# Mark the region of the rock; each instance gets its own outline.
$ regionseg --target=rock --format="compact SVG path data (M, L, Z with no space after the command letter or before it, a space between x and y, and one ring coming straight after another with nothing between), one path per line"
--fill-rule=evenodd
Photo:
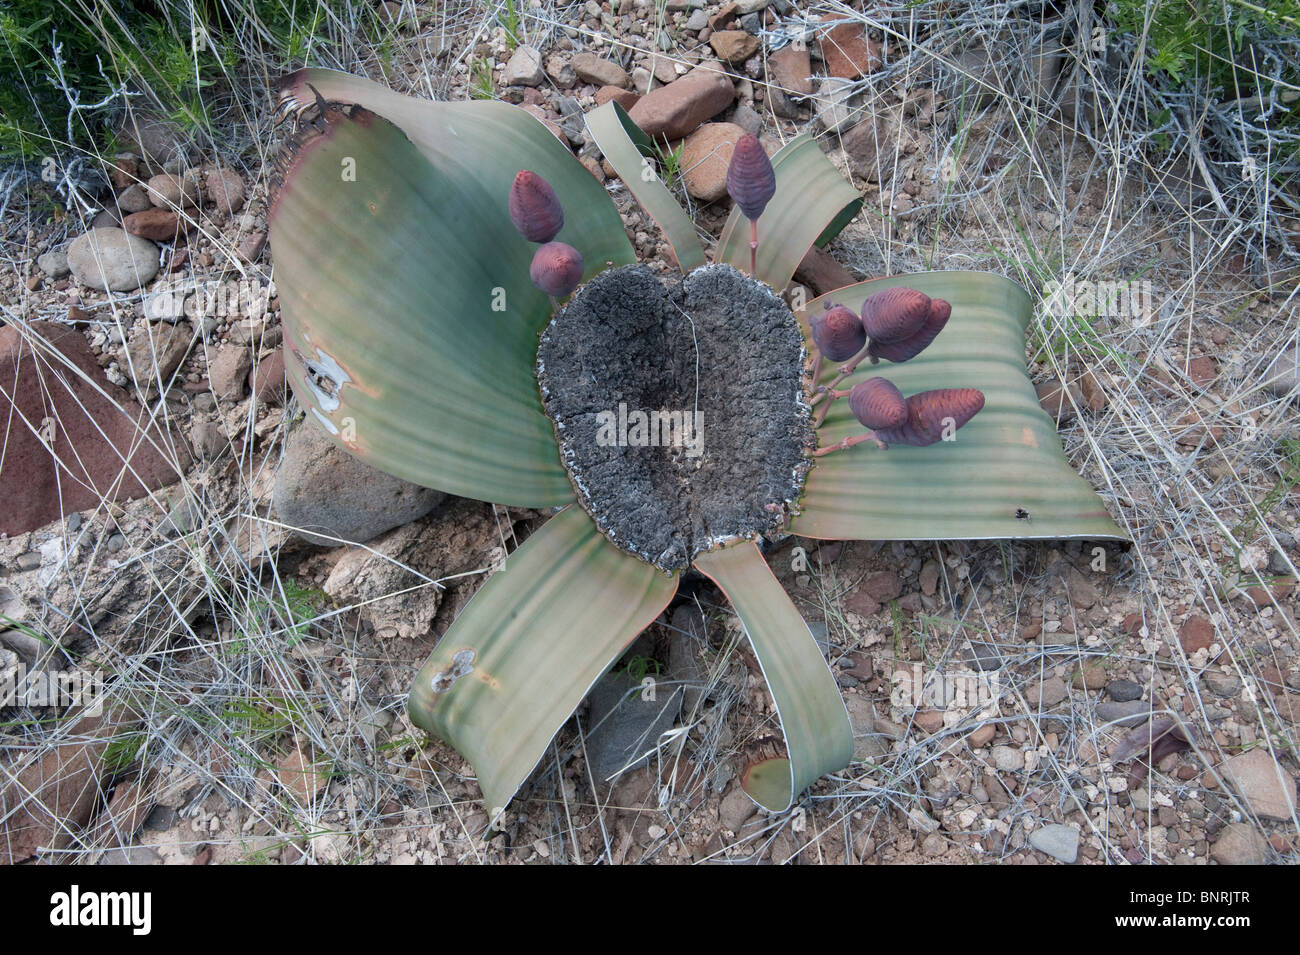
M252 365L252 356L248 347L231 344L219 346L208 364L208 374L211 390L219 399L232 402L243 400L245 387Z
M1076 418L1076 408L1085 404L1085 399L1080 389L1073 384L1066 386L1056 379L1051 379L1034 386L1041 408L1060 425Z
M1262 375L1261 382L1264 388L1276 397L1286 397L1296 393L1300 386L1300 347L1292 346L1279 354L1269 365Z
M1267 841L1249 823L1237 822L1225 826L1220 832L1210 851L1211 857L1221 865L1261 865L1267 862L1269 854Z
M309 420L291 432L275 478L271 502L280 520L291 526L302 539L327 546L338 546L342 542L363 543L391 529L425 515L445 497L442 492L414 485L381 472L343 450Z
M121 154L114 159L108 170L110 181L114 190L121 191L136 183L139 175L139 167L135 159L126 154Z
M684 29L697 33L708 26L708 17L703 9L695 9L687 19L683 25Z
M872 573L862 582L859 589L880 604L886 604L898 598L902 592L902 582L898 572L891 570L885 570Z
M136 386L145 393L158 388L166 390L169 380L188 352L193 340L193 330L187 322L178 322L174 324L151 324L133 336L127 348Z
M698 609L692 604L683 603L675 609L672 616L666 676L674 690L682 695L682 711L689 717L698 705L708 679L708 671L700 664L697 652L705 643L706 635L705 622Z
M300 809L312 806L329 781L329 770L312 756L311 745L295 739L289 752L276 763L275 776L295 806Z
M1203 616L1193 615L1186 620L1181 626L1178 633L1178 638L1184 652L1189 655L1199 650L1204 649L1208 650L1214 641L1215 633L1213 624Z
M1203 391L1209 389L1217 378L1217 364L1214 358L1209 356L1201 356L1188 360L1186 368L1186 373L1196 388Z
M1077 860L1080 831L1076 826L1060 824L1051 824L1036 830L1029 835L1029 843L1033 848L1067 864L1072 864Z
M1087 690L1095 690L1102 689L1106 684L1107 676L1104 665L1100 663L1091 663L1075 669L1072 678L1072 684L1077 687L1081 687Z
M59 250L52 250L41 255L36 259L36 264L47 277L53 280L61 278L69 273L69 266L66 252Z
M525 104L521 108L536 117L558 139L568 147L567 136L554 115L541 107L530 104Z
M754 801L744 791L738 784L731 787L721 801L719 808L719 819L721 827L733 833L739 833L742 829L744 824L756 813L758 808Z
M618 102L625 110L629 110L636 104L640 97L636 92L612 86L604 86L597 90L594 96L595 102L599 106L611 101Z
M990 723L982 726L971 732L967 738L969 745L973 748L978 748L986 745L995 737L996 727Z
M154 207L127 215L123 220L123 229L132 235L158 242L171 243L184 231L184 221L174 212L168 209Z
M629 112L631 119L649 136L671 140L684 137L731 104L736 94L730 78L716 68L698 67L671 84L652 90L640 99Z
M1096 705L1096 715L1099 723L1115 723L1120 726L1128 728L1135 727L1146 721L1151 711L1148 703L1138 700L1123 702L1101 702Z
M850 102L854 95L853 88L853 81L836 77L828 77L820 80L814 102L817 113L816 119L826 132L836 132L841 130L857 117L858 111L851 107Z
M842 23L821 35L820 45L828 76L853 80L879 69L881 63L878 43L867 36L865 24L860 23ZM823 22L842 19L834 14L828 14L823 17Z
M1266 749L1254 749L1227 760L1221 768L1224 777L1230 781L1253 812L1263 819L1289 821L1295 812L1297 791L1295 778L1274 760Z
M1047 571L1049 578L1059 579L1064 585L1070 605L1078 610L1088 610L1100 601L1100 594L1086 575L1068 561L1061 559L1049 566Z
M993 746L991 756L998 771L1005 772L1016 772L1022 770L1025 764L1024 754L1020 749L1005 745Z
M612 86L624 88L630 84L630 76L622 67L610 60L604 59L591 52L582 52L574 55L571 65L578 78L586 82L599 86Z
M537 87L544 81L545 75L541 53L533 46L521 44L515 50L504 67L502 81L505 86L514 86Z
M115 227L94 229L74 239L67 249L67 261L74 278L82 285L102 291L129 291L140 287L152 280L160 268L159 249L151 242Z
M1107 402L1107 394L1100 375L1089 370L1080 376L1079 384L1088 407L1092 412L1099 412L1105 409Z
M131 846L118 846L107 849L95 864L106 866L146 865L163 865L163 858L154 850L146 846L133 845Z
M287 394L287 382L283 348L278 346L272 353L259 360L249 375L249 388L258 402L271 405L283 405Z
M760 46L759 40L754 36L742 30L722 30L711 34L708 42L720 59L729 64L742 63L757 52Z
M221 426L215 422L196 418L191 428L191 444L200 457L205 460L214 460L231 444Z
M122 148L141 156L154 166L161 167L177 159L188 158L192 148L179 129L166 120L142 110L131 110L117 131Z
M97 506L105 498L112 501L143 497L147 491L178 480L189 462L183 446L175 448L175 464L168 461L165 450L173 444L129 396L108 380L82 334L67 326L34 320L27 328L77 370L63 369L48 356L37 361L15 325L0 328L0 409L0 420L11 421L5 440L4 465L0 470L0 533L16 534L38 528L66 514ZM47 428L52 448L33 429ZM135 449L128 463L122 449Z
M624 668L616 666L599 680L589 693L590 710L587 724L586 750L589 769L598 786L624 769L634 769L646 764L661 735L673 726L680 712L682 696L663 689L647 693L640 683L634 683ZM634 643L633 654L638 650Z
M1026 689L1025 694L1029 705L1036 709L1053 707L1064 701L1068 695L1068 689L1064 681L1057 677L1050 677Z
M813 93L812 70L810 54L806 44L797 49L795 44L789 44L770 54L767 61L769 83L777 85L786 95L806 97Z
M236 250L238 257L246 263L252 264L259 258L266 241L266 234L262 231L254 231L243 238L239 243Z
M138 183L129 186L120 193L116 199L117 208L122 212L127 214L141 212L153 207L145 187Z
M795 272L796 281L811 288L815 294L821 295L856 283L858 279L835 259L831 254L813 245L801 261Z
M577 76L567 57L561 54L553 54L546 59L546 73L559 89L570 89L577 83Z
M763 122L762 117L750 107L742 103L737 106L731 115L731 122L738 126L747 134L758 136L762 128Z
M157 207L170 208L197 205L199 196L197 181L195 177L164 173L153 177L146 182L145 188L151 202Z
M683 180L688 192L696 198L706 202L712 202L727 196L727 172L736 142L744 135L744 129L732 123L706 123L685 139L683 146L681 165Z
M235 171L226 167L217 167L209 171L205 179L205 188L207 197L220 215L229 216L239 211L245 205L246 189L243 178Z
M1232 698L1238 695L1242 687L1241 681L1231 674L1211 670L1205 672L1202 679L1207 688L1217 697L1224 698Z

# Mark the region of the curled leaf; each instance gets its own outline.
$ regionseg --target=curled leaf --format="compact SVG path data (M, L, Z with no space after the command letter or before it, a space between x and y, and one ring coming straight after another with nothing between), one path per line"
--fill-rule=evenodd
M552 187L543 177L529 170L522 170L517 173L512 185L509 198L509 215L517 230L529 241L544 243L552 241L563 227L564 217L560 200Z
M891 381L881 377L873 377L854 385L849 394L849 406L858 421L866 427L873 430L893 428L903 425L908 419L908 405L901 392Z
M1113 761L1119 763L1133 758L1149 750L1149 755L1144 759L1140 759L1128 770L1128 779L1139 783L1149 776L1151 766L1157 764L1166 756L1190 748L1191 744L1187 731L1179 721L1167 716L1155 719L1131 732L1114 752Z
M942 299L932 299L929 303L925 317L918 331L901 341L889 343L884 343L873 339L867 353L875 360L882 358L895 363L907 361L913 358L930 345L946 325L951 314L951 305Z
M842 306L836 306L823 313L813 315L810 324L814 341L825 357L834 362L847 361L863 349L866 342L866 334L858 317L852 310Z
M549 242L538 249L533 258L530 268L530 277L535 286L550 296L558 298L566 296L574 290L581 281L584 270L584 263L581 254L571 246L562 242Z
M727 182L728 192L747 219L755 220L759 218L776 191L776 178L772 164L758 138L747 133L736 142L728 169Z
M907 420L899 426L876 430L876 437L887 444L899 444L921 447L931 445L941 440L951 439L955 432L971 420L984 407L985 397L978 389L938 389L918 393L907 398Z

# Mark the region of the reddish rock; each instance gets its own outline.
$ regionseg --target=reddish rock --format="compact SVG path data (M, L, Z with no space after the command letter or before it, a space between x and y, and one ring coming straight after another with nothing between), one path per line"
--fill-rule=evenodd
M835 259L831 254L813 245L795 270L795 281L811 288L816 295L822 295L834 290L857 283L858 279Z
M629 112L631 119L649 136L670 140L681 139L731 104L735 97L735 89L731 79L716 67L698 67L669 85L654 89L640 99Z
M1214 358L1209 356L1201 356L1189 360L1186 367L1187 375L1198 389L1205 390L1211 387L1217 377L1217 364Z
M896 571L886 570L873 573L861 584L860 589L880 604L885 604L899 597L902 592L902 580Z
M927 708L916 712L914 722L916 726L928 734L933 734L943 728L943 711Z
M183 220L172 210L158 207L154 207L142 211L133 213L125 217L122 224L125 231L133 235L159 242L173 242L184 230Z
M872 616L880 611L881 605L860 588L847 595L844 599L844 606L847 610L864 617Z
M230 344L219 346L209 362L208 368L211 391L220 399L228 401L240 401L243 397L246 381L251 372L252 357L247 347L239 345Z
M681 159L681 167L685 186L691 196L710 203L728 195L727 184L728 169L736 143L744 134L744 129L731 123L707 123L685 139Z
M856 79L878 69L881 64L879 44L867 36L865 25L858 23L841 23L822 35L820 44L828 76ZM834 14L827 14L822 21L834 21L842 18Z
M283 404L286 396L286 375L283 348L276 348L274 352L259 361L249 376L249 386L256 400L263 403L275 405Z
M534 116L545 125L548 130L568 148L568 141L556 116L540 106L530 104L526 104L520 107Z
M776 85L787 94L799 96L810 96L813 92L811 59L807 46L803 45L797 49L795 44L788 45L769 55L767 62L769 82Z
M1106 393L1099 376L1089 370L1080 377L1079 384L1089 409L1094 412L1102 411L1106 407L1107 401Z
M629 75L623 68L613 61L604 59L591 52L581 52L574 55L571 65L578 78L585 82L600 86L626 87L630 81Z
M731 64L742 63L758 52L760 44L756 37L742 30L722 30L712 34L708 42L720 59Z
M713 31L723 30L738 19L738 4L734 2L727 2L714 14L709 19L709 28Z
M139 168L136 160L129 157L120 157L114 160L109 170L109 177L115 191L121 191L138 182L139 176Z
M618 102L624 109L630 110L641 97L633 91L613 86L603 86L593 96L598 107L610 101Z
M1121 629L1126 635L1131 636L1136 635L1143 625L1143 619L1142 614L1135 612L1130 612L1125 616L1121 625Z
M1179 629L1178 638L1184 652L1190 655L1200 649L1209 649L1214 640L1214 628L1212 623L1204 617L1197 615L1193 615L1187 619Z
M205 181L207 198L214 204L218 213L222 215L230 215L240 210L244 205L246 194L246 188L242 177L231 169L220 167L209 171Z
M262 231L255 231L246 236L237 246L237 253L242 260L250 264L254 263L260 256L266 240L266 234Z
M928 596L935 595L941 574L941 567L936 560L930 559L925 562L919 571L919 583L922 593Z
M6 422L0 478L0 531L12 535L38 528L69 513L96 506L105 496L114 501L143 496L147 491L179 480L180 473L164 454L174 454L181 471L188 465L188 453L151 424L148 415L122 390L108 381L83 336L71 327L36 320L28 327L50 347L39 348L39 360L13 325L0 330L0 421ZM123 457L128 448L135 449L128 462Z

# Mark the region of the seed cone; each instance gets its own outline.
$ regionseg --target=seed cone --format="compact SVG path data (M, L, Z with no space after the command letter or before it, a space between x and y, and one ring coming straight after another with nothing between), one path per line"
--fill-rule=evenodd
M747 134L737 141L728 169L727 190L748 220L757 220L774 194L776 188L775 175L771 162L757 137Z
M516 175L509 195L509 215L517 230L529 241L543 243L552 241L564 225L564 216L560 201L553 188L544 178L529 170L521 170Z
M883 359L893 362L902 362L913 358L930 345L946 325L951 313L950 303L940 299L929 300L927 313L920 329L909 337L898 342L884 343L873 339L868 352L873 359Z
M836 306L819 315L815 314L809 319L814 341L825 357L834 362L845 362L861 351L866 342L866 334L858 317L852 310L842 306Z
M849 393L849 406L856 419L866 427L873 430L895 428L904 424L908 418L908 405L898 388L890 381L881 377L872 377L854 386Z
M976 389L939 389L918 393L907 398L907 421L896 427L876 430L876 437L887 444L898 444L914 446L928 446L944 439L945 429L950 436L967 423L983 408L985 401L983 393Z
M535 286L550 296L558 298L566 296L580 284L584 270L582 255L574 248L563 242L548 242L536 251L530 267L530 276Z
M903 341L919 331L928 317L931 299L923 293L911 288L896 287L877 292L867 298L862 306L862 321L868 335L873 342L892 343Z

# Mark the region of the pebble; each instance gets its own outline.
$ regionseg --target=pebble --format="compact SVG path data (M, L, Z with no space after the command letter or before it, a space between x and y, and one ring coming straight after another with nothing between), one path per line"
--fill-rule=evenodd
M597 86L613 86L623 88L627 87L630 81L629 74L618 64L589 52L575 54L570 65L579 79Z
M506 86L515 85L530 87L537 87L542 83L546 76L542 63L541 53L533 46L521 44L513 53L504 68L502 81Z
M1025 762L1024 752L1011 746L999 745L992 748L991 754L995 767L1001 772L1015 772L1024 768Z
M1132 680L1120 679L1106 683L1106 692L1115 703L1125 703L1140 700L1143 692L1142 686Z
M1178 639L1185 653L1189 655L1201 649L1209 649L1214 640L1214 626L1209 620L1202 616L1192 615L1181 626L1178 633Z
M1300 347L1292 346L1279 354L1270 364L1262 376L1263 387L1277 397L1286 397L1300 390Z
M1080 834L1080 830L1075 826L1060 824L1051 824L1036 830L1029 835L1029 843L1033 848L1067 864L1073 864L1077 861Z
M734 833L739 833L744 825L757 811L757 806L738 784L731 788L721 801L719 809L719 819L722 827Z
M1259 865L1265 863L1268 857L1268 846L1265 840L1250 824L1244 822L1230 823L1221 831L1210 852L1212 858L1221 865Z
M727 176L732 154L737 142L746 132L734 123L706 123L684 140L681 158L683 180L689 194L705 202L713 202L727 195Z
M218 213L224 215L232 215L240 210L245 202L246 188L243 178L234 170L224 167L218 167L209 171L205 180L207 198L215 207Z
M94 229L74 239L67 249L67 262L74 277L80 284L103 291L129 291L140 287L155 277L160 267L158 248L151 242L115 227Z
M52 250L39 256L36 261L37 266L48 278L53 279L61 278L69 273L69 266L66 252L59 250Z
M1222 775L1233 784L1252 811L1262 818L1286 821L1291 819L1296 810L1296 779L1264 749L1254 749L1227 760L1222 767Z

